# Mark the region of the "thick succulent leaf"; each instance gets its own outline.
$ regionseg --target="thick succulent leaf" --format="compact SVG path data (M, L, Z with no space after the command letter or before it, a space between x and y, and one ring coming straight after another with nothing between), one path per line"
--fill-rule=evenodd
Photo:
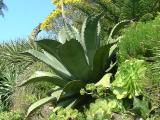
M63 29L62 27L58 34L58 41L63 44L68 40L70 39L70 37L68 33L67 34L66 30L64 26Z
M107 73L107 74L103 76L101 80L94 85L98 86L102 86L106 88L107 88L111 87L110 83L110 79L112 75L111 73Z
M70 39L75 39L79 41L80 41L80 34L78 30L73 26L72 26L69 24L65 24L65 25L60 31L58 34L58 40L63 44L67 41L72 40Z
M72 39L72 40L66 42L66 43L59 47L59 55L63 64L68 70L75 78L75 79L79 79L85 81L86 81L90 78L91 74L90 76L91 71L88 64L82 47L80 43L76 40Z
M76 99L71 97L72 98L68 98L61 100L63 101L58 102L57 106L60 107L66 107L73 103Z
M108 39L108 43L110 43L114 42L113 36L114 37L117 33L117 31L118 33L120 29L121 29L126 25L132 22L130 21L132 20L124 20L120 22L115 25L111 31Z
M85 96L80 96L78 97L66 107L69 108L74 108L82 105L79 104L83 104L84 98L85 100L85 104L87 99L85 99Z
M74 80L66 84L63 90L63 91L67 93L72 92L79 92L81 88L82 88L87 84L79 80Z
M76 99L80 94L80 89L84 88L86 84L86 83L83 82L79 80L74 80L70 82L66 84L67 85L63 88L63 92L60 97L59 101L61 102L66 100L67 99L74 99L72 98Z
M115 45L112 45L109 52L109 56L111 57L113 57L111 56L117 52L117 44L113 44Z
M52 88L48 91L47 90L47 95L49 96L53 95L51 94L57 91L62 90L62 88L58 86L56 86Z
M111 71L113 68L114 70L114 66L115 68L117 64L117 61L113 63L112 62L109 68L107 68L105 72L107 73Z
M74 96L72 95L73 96L68 96L64 98L59 102L58 102L57 106L60 106L69 108L73 108L78 107L85 104L87 100L87 103L89 99L85 96L82 96L78 94L79 95L75 94Z
M99 14L99 15L93 17L93 16L88 17L84 22L82 26L81 37L81 43L87 55L89 62L89 64L92 68L93 66L93 59L96 52L97 48L99 48L100 44L100 40L98 38L99 31L98 28L98 22L102 15L103 14Z
M52 97L53 95L56 99L58 101L63 91L62 89L57 89L54 91L53 92L51 95Z
M67 81L56 75L52 73L48 72L40 71L36 71L38 72L34 72L36 73L34 74L27 80L22 82L20 86L23 86L29 84L34 83L38 82L37 83L42 81L45 82L49 82L53 84L58 86L63 87L67 84L68 81Z
M104 73L105 69L104 62L108 64L109 67L111 61L110 60L106 61L106 57L108 56L109 57L110 46L108 45L107 45L100 47L96 52L94 57L93 64L94 80L96 81L100 79Z
M37 44L43 49L58 59L57 48L58 50L58 48L61 44L61 43L55 40L46 39L42 39L44 40L37 41Z
M75 39L79 41L80 41L80 34L78 30L78 29L73 26L69 24L66 24L65 27L66 27L66 31L69 35L70 37L70 41L71 39Z
M27 116L25 117L27 117L33 112L45 104L46 104L52 101L56 101L56 98L53 96L49 96L51 97L42 98L44 99L39 100L31 105L28 110L27 112Z
M29 55L33 57L36 57L37 58L51 67L52 67L53 70L54 68L55 73L62 77L67 78L65 77L70 78L71 76L71 75L68 71L55 57L50 55L46 53L46 55L38 51L34 50L29 50L27 51L23 54ZM50 57L50 58L47 57L51 56ZM47 55L49 56L46 56Z

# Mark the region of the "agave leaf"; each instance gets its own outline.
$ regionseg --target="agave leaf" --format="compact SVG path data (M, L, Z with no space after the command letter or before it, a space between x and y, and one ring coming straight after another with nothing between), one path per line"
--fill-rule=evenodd
M59 47L59 57L60 57L63 64L68 70L76 79L81 79L79 80L87 81L90 77L91 70L90 69L86 59L85 56L83 49L80 43L76 40L72 39L72 40L66 42L66 43Z
M108 43L110 43L114 42L113 36L114 37L117 33L117 31L118 33L120 29L121 29L126 25L132 22L130 21L132 20L124 20L120 22L115 25L111 31L108 39Z
M117 60L116 62L112 63L109 68L105 71L107 73L113 69L117 64Z
M31 105L28 110L27 112L27 116L25 117L27 117L33 112L45 104L46 104L52 101L56 101L56 97L52 96L44 98L40 100L39 100Z
M72 98L67 98L59 102L58 102L57 106L60 107L66 107L73 103L75 100L74 96L73 98L71 97ZM55 107L55 109L56 109L56 108Z
M70 82L66 84L66 85L63 89L63 91L61 95L59 100L58 101L62 102L67 100L68 99L74 99L74 101L77 97L77 94L79 97L80 89L84 88L86 84L83 82L79 80L74 80Z
M113 44L115 45L111 46L109 53L109 56L112 57L112 55L116 53L117 51L117 44Z
M94 75L93 73L95 81L99 80L102 76L103 75L105 70L104 66L104 62L108 64L109 67L111 61L110 60L106 61L104 60L106 60L106 56L110 57L109 56L110 46L108 45L106 45L101 47L96 51L93 62L93 69Z
M67 41L72 40L70 39L75 39L79 41L80 41L80 35L78 30L73 26L71 26L71 25L66 23L64 27L62 28L58 34L58 38L59 42L61 42L63 44Z
M65 28L66 26L66 31L69 35L70 37L70 41L71 39L75 39L79 41L80 41L80 34L78 30L78 29L71 25L66 23Z
M71 75L68 71L55 57L48 54L46 53L48 52L44 52L49 56L48 57L46 55L38 51L34 50L29 50L24 53L22 54L30 55L30 56L38 58L40 60L53 68L51 69L54 69L55 73L62 77L67 78L65 77L70 78L71 78ZM50 55L50 58L48 58L49 57Z
M63 90L63 91L67 93L72 92L79 92L81 88L83 88L86 84L83 82L79 80L74 80L66 84Z
M63 29L62 27L58 34L58 38L59 42L63 44L68 40L70 39L70 37L68 33L67 34L66 30L64 26Z
M53 96L56 98L57 102L58 101L63 91L64 90L57 88L59 89L57 89L50 95Z
M52 88L47 92L48 97L49 96L53 94L53 93L57 91L62 90L62 88L58 86L56 86Z
M87 55L89 62L89 64L92 68L93 66L93 62L94 56L96 52L97 48L101 47L100 46L100 42L98 38L97 40L99 31L98 28L98 22L102 15L103 14L99 14L99 15L93 17L93 16L88 17L84 22L82 26L81 39L81 43Z
M44 81L49 82L53 84L58 86L63 87L67 84L68 81L67 81L56 75L52 73L48 72L40 71L36 71L35 74L32 75L29 79L30 80L23 81L20 86L22 86L33 83Z
M83 104L85 103L83 102L87 103L85 102L89 100L84 96L80 96L78 97L66 107L69 108L75 108L76 106L76 108L82 105Z
M46 39L42 39L44 40L37 41L37 44L43 49L58 59L57 48L58 50L58 48L61 44L61 43L54 40Z

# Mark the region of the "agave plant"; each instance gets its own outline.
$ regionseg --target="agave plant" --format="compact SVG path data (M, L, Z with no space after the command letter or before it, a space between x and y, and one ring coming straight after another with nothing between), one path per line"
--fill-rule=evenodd
M74 27L68 24L65 25L59 33L59 41L52 40L48 40L48 39L37 41L37 44L43 49L43 53L35 50L30 50L24 53L27 55L30 55L37 58L50 66L55 72L55 74L42 71L37 71L30 79L23 82L20 86L23 86L28 84L37 82L42 81L47 81L52 83L58 87L50 91L50 96L38 101L30 106L28 110L27 117L31 113L36 109L50 101L55 101L57 106L68 107L77 107L86 103L88 96L84 96L80 94L80 90L85 87L86 84L98 82L103 76L107 72L111 72L115 67L115 61L113 58L115 55L117 50L116 46L116 42L112 39L113 37L111 33L110 38L107 45L100 46L100 41L99 37L100 29L99 20L103 14L100 15L88 17L84 22L82 26L81 33ZM119 26L129 21L124 21L117 24L111 32L115 34Z

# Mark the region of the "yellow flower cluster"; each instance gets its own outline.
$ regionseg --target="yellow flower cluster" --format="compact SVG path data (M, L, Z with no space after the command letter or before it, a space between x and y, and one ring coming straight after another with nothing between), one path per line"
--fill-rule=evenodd
M49 14L51 15L48 15L46 19L45 18L45 22L44 20L40 27L41 30L44 29L46 30L51 28L52 26L52 22L57 16L61 15L61 10L57 8L58 9L56 9Z
M52 21L58 16L62 14L61 8L62 2L61 4L61 0L52 0L53 4L55 4L57 8L53 11L52 11L50 15L48 15L48 16L43 22L40 27L41 30L48 30L52 28L53 24L53 22ZM63 0L64 5L72 5L74 4L87 2L90 0ZM106 3L110 2L112 0L100 0L101 2Z
M85 0L63 0L64 4L67 4L65 5L70 4L81 3ZM61 0L52 0L53 3L57 6L61 6Z
M59 7L61 6L61 0L52 0L52 2L58 7L53 11L52 11L50 15L47 16L47 17L43 22L40 27L41 30L47 30L51 29L53 25L52 22L56 17L62 14L62 13ZM66 4L69 4L80 3L84 0L63 0L64 4L68 5Z

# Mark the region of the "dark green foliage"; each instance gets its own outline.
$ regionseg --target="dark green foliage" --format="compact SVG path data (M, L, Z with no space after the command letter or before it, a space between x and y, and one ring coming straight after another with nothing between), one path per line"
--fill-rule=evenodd
M19 41L12 41L8 43L2 44L0 46L0 52L1 50L0 57L0 93L0 99L1 105L2 105L4 110L8 110L11 108L12 104L12 95L15 91L16 86L18 77L28 65L34 62L34 60L30 58L20 54L20 52L21 52L28 49L32 48L26 41L19 39Z
M0 103L3 108L3 110L9 110L9 107L10 109L12 103L11 99L12 99L11 97L13 93L16 86L16 82L18 74L17 74L15 70L7 69L9 70L4 71L6 72L1 72L0 75L1 73L0 78Z
M137 99L139 98L134 98L133 104L133 108L136 114L142 116L145 120L148 116L149 118L149 113L150 113L148 101Z
M32 48L32 45L27 42L26 40L19 39L16 41L10 41L9 43L5 43L0 45L0 52L1 50L0 57L0 64L1 70L5 71L5 68L10 68L16 71L18 75L19 74L22 73L23 70L30 64L34 62L34 61L33 57L32 59L21 54L21 52L23 52L24 51Z
M160 89L160 84L155 84L151 86L149 86L146 90L146 97L145 97L147 101L151 104L151 116L159 116L160 118L160 101L159 97Z
M100 5L103 10L106 11L106 16L109 16L111 20L115 22L115 23L119 21L120 20L128 19L138 21L142 18L141 17L147 14L153 14L151 15L155 17L155 16L160 9L159 10L160 4L159 0L114 0L108 3L103 2L105 1L99 0L95 0L93 1Z

